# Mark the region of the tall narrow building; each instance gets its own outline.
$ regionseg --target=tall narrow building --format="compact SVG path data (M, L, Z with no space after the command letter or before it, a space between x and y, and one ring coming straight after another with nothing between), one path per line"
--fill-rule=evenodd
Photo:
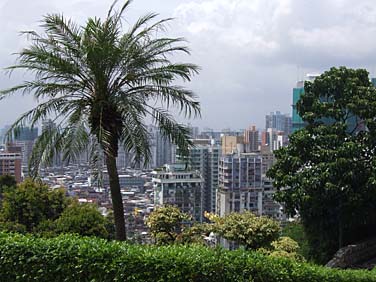
M258 213L262 213L258 208L259 196L262 200L262 194L260 197L259 192L262 192L262 157L258 154L251 154L236 154L223 156L220 161L219 170L219 187L217 197L217 214L223 216L232 212L241 212L245 210L254 211Z
M202 222L203 218L203 180L199 172L199 171L188 170L185 164L173 164L169 165L164 165L163 168L153 171L153 176L152 181L154 189L154 202L155 206L162 206L166 204L177 206L181 211L192 215L193 219L198 222Z
M244 131L244 143L246 147L245 150L247 152L254 152L259 151L259 132L256 128L255 126L252 126L250 127Z
M292 111L292 133L296 131L305 127L305 123L299 115L296 107L297 103L301 96L304 92L304 82L307 81L314 81L315 78L319 76L319 74L307 74L305 79L303 80L298 81L296 87L293 88L293 92Z
M215 211L216 201L216 194L218 187L218 173L219 161L221 154L221 147L215 144L215 139L193 139L194 146L190 149L188 159L184 159L177 155L177 161L181 163L186 163L190 168L190 169L199 171L203 179L203 211L213 212Z
M280 205L274 201L272 197L275 191L270 180L265 177L265 172L269 169L273 162L273 154L269 152L249 153L244 153L222 156L220 160L219 169L219 186L217 194L217 206L216 213L220 216L224 216L232 212L242 212L246 210L251 211L259 215L265 215L276 218L281 219L283 215L282 210Z
M38 138L38 128L22 127L15 134L13 143L18 146L22 148L22 164L23 170L25 173L27 172L29 160L31 156L33 147L36 139Z
M19 147L12 145L8 145L5 150L1 150L0 153L0 175L9 175L14 176L17 182L18 183L22 181L22 168L21 170L22 156L21 147Z
M152 160L150 164L151 168L155 168L163 166L165 164L170 164L175 162L175 158L174 160L176 150L176 146L173 144L162 135L158 127L151 125L148 128L151 139L151 146Z

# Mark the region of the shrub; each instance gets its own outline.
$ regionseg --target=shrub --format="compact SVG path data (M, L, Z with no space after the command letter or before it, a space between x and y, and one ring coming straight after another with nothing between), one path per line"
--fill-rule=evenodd
M72 282L83 281L99 282L114 281L146 281L175 282L198 281L203 282L240 281L267 282L271 281L298 282L369 282L376 281L375 272L331 269L304 263L300 263L284 258L277 258L267 257L257 253L243 250L227 251L219 248L215 249L198 246L175 245L158 247L154 246L131 245L120 242L109 242L105 240L96 238L82 238L72 235L66 235L49 239L36 238L29 235L11 235L0 232L0 281L37 281L41 282L60 281Z
M160 245L174 243L177 237L181 232L185 221L190 221L191 218L188 214L181 212L180 209L174 206L167 205L162 207L159 207L150 214L148 218L146 223L149 228L152 235L155 241L155 243Z
M306 259L308 260L309 258L309 245L307 237L305 233L303 225L299 222L290 222L286 224L282 230L282 236L284 236L289 237L295 241L299 244L299 249L297 250L298 254L302 256Z
M242 213L238 213L234 212L222 217L211 214L204 214L208 219L213 222L212 230L217 234L226 239L237 243L248 249L268 248L271 242L275 240L279 237L280 229L279 223L273 219L263 216L257 216L253 213L249 211L246 211Z
M56 231L58 233L76 233L85 236L95 236L103 238L108 238L109 236L108 232L106 229L106 219L98 210L97 206L92 204L81 204L74 202L64 210L59 218L55 221Z
M64 189L51 190L48 186L40 182L37 182L27 179L15 188L4 193L2 207L0 216L4 222L9 222L25 226L26 230L30 232L42 222L46 220L54 220L58 218L63 211L68 205L71 200L66 197Z

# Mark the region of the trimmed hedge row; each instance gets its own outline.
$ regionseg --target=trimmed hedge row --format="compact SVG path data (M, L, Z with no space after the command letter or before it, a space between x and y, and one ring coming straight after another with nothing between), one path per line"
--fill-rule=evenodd
M353 270L335 270L303 263L298 263L285 259L266 257L260 254L241 250L233 251L227 251L219 248L213 249L197 246L171 246L161 247L134 245L118 242L110 242L95 238L86 238L70 235L66 235L50 239L44 239L20 235L0 233L0 281L70 281L74 282L81 281L99 282L108 281L201 281L253 281L257 282L278 281L288 282L299 281L304 282L311 281L324 282L331 281L335 282L376 281L376 272Z

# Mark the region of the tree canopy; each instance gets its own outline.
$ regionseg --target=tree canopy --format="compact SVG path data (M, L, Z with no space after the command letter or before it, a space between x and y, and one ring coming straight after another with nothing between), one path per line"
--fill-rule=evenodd
M275 152L277 162L268 173L277 188L276 199L284 204L287 212L291 215L299 213L310 243L312 254L318 262L326 262L338 248L367 236L376 222L375 208L376 198L376 172L375 168L376 160L375 156L376 134L376 89L371 83L367 71L362 69L355 70L343 67L332 68L318 77L312 82L305 82L303 94L297 104L298 113L306 123L306 127L296 132L290 136L290 145Z
M77 199L67 197L64 189L51 189L46 185L40 182L28 179L4 193L4 198L3 205L0 210L0 230L22 233L31 233L46 237L52 237L64 233L75 233L84 236L95 236L110 239L114 238L114 224L111 216L103 216L99 211L97 206L93 204L79 204Z
M259 248L269 248L271 243L279 237L280 227L278 222L270 218L263 216L258 216L248 210L242 213L231 213L223 217L212 214L206 214L209 220L213 222L211 229L213 232L226 239L235 242L240 245L245 247L247 249L255 250Z
M147 220L147 225L154 239L157 244L165 244L172 243L176 240L178 235L182 232L184 222L190 221L191 217L187 214L180 211L180 209L174 206L166 205L167 206L158 207L150 214Z
M33 181L29 179L21 183L15 188L4 193L4 197L1 211L0 212L0 219L5 222L8 222L25 226L26 231L30 232L43 221L48 220L54 220L58 218L65 208L69 205L70 201L66 196L64 189L59 189L51 190L47 185Z

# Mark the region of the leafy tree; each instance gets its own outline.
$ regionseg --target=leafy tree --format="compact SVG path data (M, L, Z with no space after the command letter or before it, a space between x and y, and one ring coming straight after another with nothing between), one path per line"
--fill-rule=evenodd
M1 221L11 223L19 224L25 226L26 231L30 232L41 222L49 219L54 220L58 218L63 211L68 205L70 201L66 196L64 190L60 189L51 190L47 185L27 179L15 188L4 193L3 204L0 215Z
M9 175L5 174L7 175L1 175L0 178L0 209L2 205L3 193L9 190L10 189L14 188L17 184L15 179L13 176Z
M220 236L228 240L233 241L243 246L248 249L268 248L272 242L279 237L280 229L279 223L270 218L262 216L257 216L253 213L248 211L241 213L231 213L223 217L216 216L212 214L205 215L213 222L212 230Z
M30 163L30 170L35 176L41 164L49 164L55 155L62 153L64 160L68 161L86 149L90 152L92 164L98 167L98 171L102 170L102 154L108 171L116 229L116 238L123 241L126 237L123 202L121 196L116 161L119 147L123 146L126 151L134 153L136 161L148 162L151 154L149 136L145 122L151 120L158 126L165 137L178 145L180 150L186 154L190 145L188 129L174 120L168 111L172 108L187 117L200 115L200 108L195 96L192 92L182 87L174 85L175 79L190 80L193 74L197 73L198 67L192 64L170 62L170 55L178 53L190 53L181 38L162 38L157 36L158 31L163 31L169 19L155 21L157 14L148 14L140 18L125 33L122 28L128 24L124 18L124 12L131 2L127 0L117 12L114 7L117 1L110 7L106 19L89 18L82 27L60 15L53 14L45 16L41 25L43 32L39 33L34 31L26 32L31 44L19 53L19 64L9 67L9 71L19 69L35 74L35 79L21 84L2 92L2 98L17 92L30 93L40 102L37 106L24 114L14 123L9 132L9 136L20 126L27 122L32 126L54 114L56 126L44 131L35 144Z
M105 238L109 238L112 236L109 233L108 227L111 226L108 219L101 214L96 206L92 204L79 204L78 202L74 202L64 210L59 218L54 222L55 226L55 232L59 234L62 233L74 233L79 234L83 236L93 236Z
M149 229L157 244L167 244L175 242L176 238L182 232L184 222L192 220L190 216L180 211L179 208L173 206L167 205L168 206L159 207L150 214L146 222Z
M8 188L15 187L17 185L16 181L14 177L14 176L9 175L5 174L7 175L1 175L0 178L0 193L3 193L7 186Z
M277 161L267 175L274 179L274 184L279 190L276 194L276 199L284 204L288 213L292 215L299 213L311 248L311 255L319 262L326 262L338 248L370 235L376 222L375 206L376 200L375 156L376 134L376 90L370 82L367 71L362 69L354 70L343 67L333 68L316 78L314 82L306 82L304 88L304 94L298 102L297 107L298 112L307 125L304 129L299 130L290 136L290 145L275 152Z
M205 245L211 243L206 241L205 242L205 237L207 237L211 233L213 229L211 224L205 223L195 223L191 226L186 226L188 227L183 228L181 233L177 235L175 242L183 244L198 244ZM212 242L213 245L215 243L213 242Z
M283 236L276 240L271 243L272 250L269 253L270 256L277 257L286 257L295 260L300 261L304 261L304 258L299 254L299 250L300 248L298 243L289 237Z

